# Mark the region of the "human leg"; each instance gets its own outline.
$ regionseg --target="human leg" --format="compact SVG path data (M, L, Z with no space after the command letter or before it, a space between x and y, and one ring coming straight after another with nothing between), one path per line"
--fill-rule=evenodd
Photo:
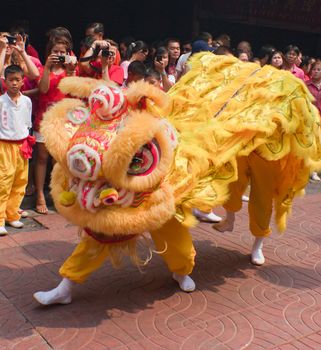
M3 227L2 232L4 234L6 234L4 227L5 225L7 206L8 200L9 200L12 187L15 177L16 162L15 149L14 151L16 145L12 143L8 143L0 141L0 179L1 177L0 186L0 227Z
M193 291L195 288L195 283L188 275L192 272L194 265L194 261L196 253L192 241L188 228L185 227L174 218L159 229L150 232L152 238L159 253L165 261L169 269L173 273L173 277L179 284L181 289L185 291Z
M265 260L263 252L263 244L264 238L268 236L271 232L270 226L270 222L272 214L273 196L274 195L280 168L279 161L267 161L255 153L252 153L249 158L251 182L250 199L248 208L249 214L249 222L250 230L255 239L252 247L251 262L256 265L260 265L264 264Z
M10 225L17 228L23 227L23 223L19 221L21 216L19 209L23 199L25 192L26 187L28 180L28 163L27 159L24 159L20 154L20 149L19 145L16 145L15 152L16 160L15 164L16 164L15 174L7 204L6 213L6 220L8 223Z
M27 196L31 196L34 194L35 190L34 175L34 171L35 161L33 158L29 160L28 175L28 183L26 188L26 192L25 195Z
M225 219L218 223L213 224L212 227L216 230L222 232L232 232L234 228L235 216L235 212L226 210L226 214Z
M321 181L321 179L318 174L317 172L312 172L311 176L310 177L312 180L317 181Z
M229 231L229 232L233 231L234 227L235 217L235 212L239 211L242 207L242 197L248 185L249 179L249 173L248 162L247 157L239 157L237 160L237 170L238 174L237 180L229 185L230 196L228 200L224 205L226 211L226 215L225 219L220 222L211 226L216 230L222 232Z
M49 291L45 292L41 291L34 293L34 297L39 303L43 305L60 304L67 304L71 303L72 299L72 288L73 282L67 278L63 278L57 287Z
M48 214L48 209L46 203L44 192L44 186L46 175L47 165L49 154L46 148L44 143L40 142L36 142L36 151L35 174L36 197L36 211L41 214Z
M83 283L89 276L89 275L99 268L105 261L109 253L109 248L108 244L103 244L86 235L77 246L70 257L64 262L59 271L60 274L63 278L57 287L48 291L41 291L34 293L34 297L39 303L44 305L59 304L69 304L72 300L72 287L74 283Z
M263 252L263 245L264 237L256 237L253 244L252 249L251 256L251 260L252 264L257 265L259 266L264 264L265 260L265 258Z
M209 222L219 222L223 219L222 218L218 216L212 211L208 213L202 211L196 208L194 209L193 210L193 215L195 215L195 217L202 221Z

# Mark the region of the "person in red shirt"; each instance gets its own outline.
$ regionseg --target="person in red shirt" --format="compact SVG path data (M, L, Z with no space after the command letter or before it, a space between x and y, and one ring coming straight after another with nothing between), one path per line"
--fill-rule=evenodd
M36 155L37 153L35 168L36 202L36 211L41 214L47 214L48 210L46 203L44 192L44 185L49 154L45 146L43 138L39 131L39 128L43 115L51 105L63 99L65 96L58 88L59 83L63 77L77 75L77 61L76 57L70 55L72 46L70 41L65 38L56 37L48 40L47 51L48 55L38 87L39 87L39 102L37 114L33 126L36 139Z
M310 76L311 66L316 60L315 58L308 56L304 56L303 55L302 60L300 67L303 70L304 74L304 80L305 82L310 80Z
M19 21L10 27L10 34L14 36L19 34L22 36L25 43L25 47L26 53L30 56L40 60L38 52L30 43L29 29L29 25L28 21L25 20Z
M110 80L117 83L118 85L122 85L124 78L124 74L122 69L119 65L120 59L120 55L117 46L117 44L113 41L109 39L107 40L96 40L92 42L90 46L80 60L79 69L80 67L80 76L84 76L91 77L97 79L101 79ZM108 71L108 76L102 72L105 71L106 74L106 67ZM87 58L87 60L83 60Z
M120 86L123 84L124 78L124 72L122 68L118 65L115 64L115 61L117 53L117 47L114 45L110 44L108 51L107 50L108 55L102 55L101 58L101 62L100 66L102 78L103 79L107 81L112 81L116 83Z

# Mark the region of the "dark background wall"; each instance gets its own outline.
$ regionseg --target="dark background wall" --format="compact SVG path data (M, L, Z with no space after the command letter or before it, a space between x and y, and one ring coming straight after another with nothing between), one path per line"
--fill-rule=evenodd
M106 36L117 41L122 37L126 35L133 35L137 40L142 39L149 42L169 36L176 36L182 38L188 37L191 32L192 5L193 1L189 0L179 1L156 1L136 0L132 1L116 0L112 1L104 0L88 0L84 1L66 0L9 0L0 6L1 13L5 13L0 22L0 30L7 30L12 22L16 19L29 19L32 42L38 48L40 52L44 51L46 38L45 35L48 29L58 26L65 26L71 31L76 51L80 41L84 35L84 29L87 24L91 22L100 22L104 23ZM184 8L184 14L182 14L181 8Z
M309 32L305 30L294 30L295 25L283 26L283 29L279 28L273 23L253 23L253 19L240 21L237 16L230 18L228 11L243 12L247 9L246 4L261 6L264 1L269 2L273 0L255 0L249 1L215 0L206 1L198 0L165 0L159 1L135 0L131 1L125 0L77 0L9 0L1 3L1 13L0 30L7 30L15 19L27 19L30 24L31 41L43 56L46 40L45 34L47 30L56 26L65 26L71 31L74 41L75 51L77 52L80 40L83 38L85 25L94 21L104 22L106 36L117 40L126 35L131 35L138 39L142 39L149 42L171 36L178 37L183 40L190 39L198 30L211 32L215 36L222 33L229 33L232 39L232 45L236 45L240 40L249 40L257 50L264 43L271 43L281 48L290 43L296 43L306 54L315 55L320 55L320 34L315 32ZM236 9L234 5L242 3L242 7ZM223 1L226 5L221 15Z

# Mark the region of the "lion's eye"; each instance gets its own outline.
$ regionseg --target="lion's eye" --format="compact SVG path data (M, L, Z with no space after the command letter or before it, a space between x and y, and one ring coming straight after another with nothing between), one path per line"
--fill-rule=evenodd
M129 166L128 173L129 175L142 176L150 174L156 167L159 161L159 153L157 145L153 141L141 147L138 151L134 156Z

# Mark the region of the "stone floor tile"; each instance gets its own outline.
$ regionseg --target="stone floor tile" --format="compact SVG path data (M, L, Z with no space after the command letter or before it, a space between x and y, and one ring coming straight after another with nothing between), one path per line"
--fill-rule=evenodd
M79 239L76 227L72 226L57 214L35 217L43 229L35 231L18 231L0 239L0 349L12 349L107 350L157 350L161 349L186 350L236 349L259 350L290 350L317 349L321 341L321 220L320 213L321 193L316 193L297 200L285 235L278 235L275 231L265 242L264 249L266 264L260 267L250 264L250 254L253 237L248 233L247 203L237 216L235 232L229 233L220 233L213 230L210 224L200 223L192 232L197 253L196 264L192 276L197 285L197 290L190 294L181 292L160 257L154 254L152 261L140 271L126 260L122 269L116 271L108 262L84 284L75 286L73 304L42 307L31 297L34 291L52 289L60 280L58 272L60 266L74 248ZM215 212L220 215L224 214L221 208Z

